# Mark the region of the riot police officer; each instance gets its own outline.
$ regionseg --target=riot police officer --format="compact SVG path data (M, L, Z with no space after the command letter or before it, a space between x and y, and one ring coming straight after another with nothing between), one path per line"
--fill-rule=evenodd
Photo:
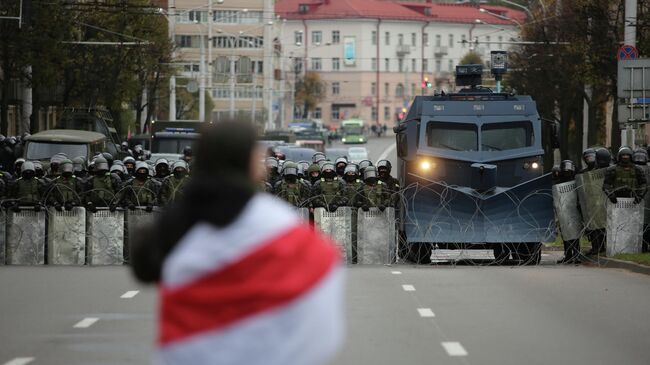
M63 158L58 155L56 155L51 157L50 162L49 171L45 177L50 181L52 181L57 178L60 174L59 168L60 162Z
M395 178L391 176L392 166L389 160L381 160L377 162L376 167L378 174L379 179L388 189L393 194L398 192L400 188L399 181Z
M647 166L648 162L648 154L646 150L642 148L639 148L634 151L632 160L634 164L643 167Z
M35 211L40 211L43 195L45 188L44 184L35 177L35 171L33 162L29 161L25 161L21 166L21 177L19 178L11 185L10 198L14 200L14 210L19 212L19 206L33 206Z
M191 166L192 164L193 155L192 148L191 146L185 146L183 150L183 155L182 160L186 162L188 166Z
M307 171L309 183L313 186L318 181L320 180L321 170L320 166L316 163L312 163L309 167Z
M14 165L14 169L15 175L19 175L20 174L22 170L21 168L22 164L26 161L24 158L19 158L15 160Z
M170 174L169 167L169 163L166 159L162 158L161 158L156 161L155 166L155 173L154 178L158 181L162 183L163 180Z
M388 206L394 206L394 198L391 197L391 193L382 181L378 178L377 169L373 166L367 166L363 173L364 184L360 187L354 206L362 208L362 210L367 211L372 207L376 207L383 212Z
M322 207L326 209L330 212L334 212L340 206L347 205L347 200L345 194L345 185L337 176L334 164L326 162L321 169L320 180L316 181L312 188L313 206L316 207Z
M605 168L610 166L611 165L612 157L611 153L607 148L603 147L600 147L596 149L596 162L597 168Z
M616 205L618 197L634 198L634 203L637 204L642 200L646 192L646 180L644 172L641 168L634 164L632 160L633 156L632 150L628 147L621 147L618 152L617 157L617 164L607 168L603 185L603 190L607 195L610 201Z
M580 256L580 238L574 239L565 239L563 236L564 258L557 262L560 263L564 263L568 264L573 263L580 263L579 254ZM563 183L575 180L576 170L575 164L570 160L564 160L560 163L559 172L556 183ZM575 208L579 209L579 205Z
M136 162L135 158L131 156L128 156L123 159L123 162L129 176L133 176L133 175L135 171L135 166Z
M588 148L583 151L582 155L582 159L584 163L585 167L579 171L582 173L593 170L597 167L596 162L596 149L592 148Z
M273 157L267 157L265 160L265 165L267 173L266 180L273 188L281 179L279 167L279 163L277 159Z
M357 195L359 190L363 184L359 174L358 166L354 164L348 164L345 169L343 179L345 183L346 187L346 196L348 203L353 205L356 200Z
M116 207L116 194L120 191L121 183L118 178L110 173L110 168L106 159L102 156L98 156L94 161L93 176L86 180L84 198L87 209L91 212L95 212L97 207L108 207L113 211Z
M650 219L648 210L649 202L647 200L649 197L647 193L644 197L645 201L644 218L644 230L643 237L642 252L647 252L650 244ZM633 156L633 160L634 164L642 168L645 174L647 180L650 173L650 166L648 166L648 154L646 149L640 148L635 150Z
M74 174L76 177L82 180L84 180L88 177L86 166L86 161L84 157L78 156L80 157L76 157L71 161L73 162Z
M290 161L285 163L282 172L282 180L278 182L274 189L278 197L286 201L290 204L296 207L303 207L308 201L310 197L310 192L309 187L302 182L298 177L298 165L295 163Z
M321 161L326 160L327 160L327 158L325 154L321 152L317 152L312 155L312 163L317 164Z
M74 206L79 206L82 202L81 198L83 191L83 182L74 175L74 169L73 162L67 158L60 161L61 175L56 178L52 181L47 194L47 203L52 206L58 211L60 211L64 208L71 211Z
M131 210L134 210L136 206L145 206L147 212L151 212L154 205L158 205L158 197L161 184L150 176L150 170L149 166L146 162L138 161L136 164L136 168L134 178L127 182L124 187L121 199L122 206L127 207Z
M122 182L125 182L130 179L129 175L128 177L124 166L119 164L113 164L110 169L110 173L116 177Z
M347 167L348 161L345 157L340 157L335 160L335 164L337 175L341 178L344 176L346 165Z
M373 166L373 163L369 160L363 160L358 163L359 173L363 176L365 169L370 166Z
M166 205L171 203L182 196L185 187L189 181L189 177L188 175L189 171L187 163L182 160L180 161L176 161L172 166L172 174L164 179L160 191L160 200L161 204Z

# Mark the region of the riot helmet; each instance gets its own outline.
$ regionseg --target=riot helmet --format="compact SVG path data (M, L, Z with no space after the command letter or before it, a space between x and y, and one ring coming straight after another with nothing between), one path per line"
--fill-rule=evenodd
M109 171L109 166L107 160L102 156L98 156L98 157L94 159L94 170L97 175L101 175Z
M65 177L70 177L72 176L74 172L74 168L73 163L70 159L64 159L60 161L60 166L61 174Z
M307 171L308 170L310 165L309 162L305 161L301 161L297 163L298 169L298 177L302 179L306 177Z
M373 166L368 166L364 169L363 176L364 182L368 184L373 185L376 183L378 178L376 168Z
M377 162L377 170L380 177L389 177L392 170L392 166L389 160L381 160Z
M626 146L622 146L619 150L617 154L617 162L620 164L626 165L631 163L632 161L633 153L632 149Z
M34 163L30 161L26 161L22 164L21 169L21 177L26 180L29 180L35 177L35 172Z
M592 168L596 166L596 150L593 148L588 148L583 151L582 156L583 161L588 168Z
M156 175L157 176L161 177L165 177L169 175L169 163L166 159L162 158L161 158L156 161L154 169L155 169Z
M85 162L86 162L84 157L78 156L80 157L76 157L72 160L74 171L77 174L81 172L85 171Z
M265 164L267 171L268 174L277 174L279 171L279 163L277 159L273 157L267 157L265 160Z
M59 169L60 163L63 158L59 155L58 154L53 156L52 156L50 160L50 174L53 175L58 175L59 173Z
M320 168L322 168L324 164L328 163L332 163L329 160L325 159L321 160L320 159L317 163Z
M647 165L648 161L648 154L646 150L642 148L639 148L634 151L633 157L632 159L635 164L643 166Z
M108 152L103 152L102 155L107 161L107 163L110 165L108 166L112 166L114 159L112 155Z
M122 166L117 164L113 164L110 169L110 173L113 174L117 175L121 180L124 180L125 176L125 168Z
M343 176L345 172L345 169L348 163L348 160L344 157L340 157L336 159L335 162L336 171L339 176Z
M193 155L192 147L190 146L185 146L183 150L183 154L186 158L187 159L191 159Z
M149 176L150 169L148 163L141 161L136 162L135 173L134 175L136 179L141 180L146 180Z
M324 153L320 152L316 152L312 157L312 161L313 163L317 163L322 160L326 160L327 159Z
M560 175L560 166L558 165L554 165L551 170L551 176L553 180L555 180L559 179Z
M564 179L573 180L575 176L576 170L575 164L570 160L563 160L560 164L560 173L561 175Z
M298 174L298 166L296 163L292 162L289 161L284 164L284 169L283 167L282 173L284 180L288 182L293 183L297 180Z
M345 181L349 183L353 182L357 180L359 176L358 166L354 164L348 164L345 169L344 172L344 177Z
M612 157L610 151L604 147L600 147L596 149L596 163L598 168L602 168L610 166Z
M14 163L14 171L19 172L17 171L22 171L21 168L22 164L26 161L24 158L18 158Z
M179 179L184 177L187 175L188 171L188 166L186 162L182 160L178 161L176 161L173 165L173 173L174 177Z
M372 162L369 160L361 160L358 165L360 173L363 174L366 168L370 166L373 166Z
M123 162L125 167L129 175L133 175L133 174L135 171L136 160L133 157L129 156L125 158L124 157Z
M43 178L45 175L45 173L42 165L41 162L37 161L33 161L34 165L35 174L36 178Z
M329 162L325 162L321 167L321 176L326 179L330 180L335 178L337 176L336 169L333 163Z

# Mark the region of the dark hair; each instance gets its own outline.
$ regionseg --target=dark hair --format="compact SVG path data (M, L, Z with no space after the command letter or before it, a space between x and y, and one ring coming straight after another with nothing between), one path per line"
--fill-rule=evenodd
M249 123L241 121L224 121L205 128L201 131L201 136L195 149L196 155L194 164L191 168L192 178L186 187L182 198L170 206L168 210L157 220L153 226L141 232L131 245L131 256L133 269L136 277L143 282L152 282L159 281L164 260L183 236L198 222L206 222L218 227L227 226L235 220L255 193L255 185L250 176L252 156L255 149L256 137L255 129Z

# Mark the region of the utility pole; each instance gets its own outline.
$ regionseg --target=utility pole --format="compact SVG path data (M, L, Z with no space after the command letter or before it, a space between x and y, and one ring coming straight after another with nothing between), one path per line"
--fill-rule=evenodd
M199 92L199 121L205 122L205 86L206 81L205 58L205 40L202 31L199 36L200 38L200 83Z
M624 30L624 44L627 45L636 46L636 34L637 12L637 0L625 0L625 16L624 21L625 25ZM621 146L629 146L634 148L635 138L634 139L635 131L629 123L625 129L621 130Z
M212 30L214 17L212 5L213 0L208 0L208 49L207 72L208 76L207 80L208 84L208 89L212 98L213 82L213 63L214 61L212 53L212 49L213 35ZM211 123L212 120L212 111L211 114L208 118Z
M234 120L235 114L235 83L236 79L235 68L235 63L236 57L232 54L229 60L230 62L230 74L229 81L230 79L229 102L229 118Z
M176 82L175 77L173 69L169 82L169 121L176 121ZM168 18L168 29L169 37L173 43L175 43L175 34L174 26L175 12L175 0L169 0L168 5L167 14L168 12L167 20ZM175 59L175 44L174 44L173 48L171 58L173 62Z
M269 130L274 129L273 120L273 72L274 74L273 65L273 27L272 29L274 15L273 0L264 0L263 20L266 24L264 28L264 89L267 94L266 106L268 119L267 120L266 129Z

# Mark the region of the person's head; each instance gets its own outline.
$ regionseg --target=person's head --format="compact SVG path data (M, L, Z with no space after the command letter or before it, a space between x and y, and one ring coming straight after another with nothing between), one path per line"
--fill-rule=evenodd
M363 173L363 179L366 184L370 185L374 185L377 183L378 177L376 169L374 166L369 166L367 167L366 167Z
M596 150L593 148L588 148L584 150L582 154L582 158L585 164L588 168L592 168L595 167L596 163Z
M129 145L127 141L123 141L121 144L121 147L123 151L128 151L129 149Z
M330 162L325 162L321 167L321 177L327 180L331 180L335 178L337 175L335 165Z
M26 161L22 164L21 169L21 177L26 180L30 180L34 178L35 176L35 172L34 163L30 161Z
M186 162L182 160L180 161L176 161L173 165L173 176L179 179L182 178L186 176L188 172L188 166Z
M346 166L344 173L344 177L345 181L349 183L353 182L357 180L359 176L358 166L354 164L350 164Z
M136 161L134 157L128 156L123 159L123 162L128 174L132 176L135 171L135 167Z
M571 180L575 177L576 170L575 165L572 160L563 160L560 164L560 173L563 178Z
M313 154L312 158L312 162L315 163L319 163L319 161L325 160L327 159L324 153L320 152L317 152Z
M638 165L643 166L647 165L648 161L648 155L647 151L643 148L639 148L634 151L633 158L633 162Z
M361 160L358 165L360 173L363 174L366 168L370 166L373 166L372 162L369 160Z
M289 161L284 164L282 172L283 179L289 183L295 183L298 177L298 166L296 163Z
M377 164L377 169L379 177L384 178L389 177L391 173L392 169L392 166L389 160L379 160Z
M340 157L335 160L335 165L337 174L341 176L343 175L346 167L348 163L347 159L344 157Z
M308 170L309 179L312 183L320 179L320 167L318 164L314 163L309 166Z
M21 167L25 160L24 158L18 158L14 163L14 168L16 172L17 172L21 171Z
M73 162L68 159L64 159L60 161L60 165L61 175L66 178L71 178L74 173L74 169Z
M161 177L165 177L169 175L169 163L166 159L162 158L161 158L157 160L155 164L155 168L156 176Z
M34 161L33 164L34 164L35 176L37 178L42 178L45 176L45 172L43 168L43 165L38 161Z
M150 171L149 170L149 165L145 162L141 161L136 162L135 173L134 175L136 179L142 181L146 180L149 176Z
M622 165L628 165L632 163L633 152L632 149L626 146L622 146L619 150L617 154L617 162Z
M114 160L113 155L107 152L103 152L102 155L106 160L110 168L110 166L112 166Z
M84 157L80 156L79 157L75 157L72 161L75 174L82 174L84 173L86 168L85 165L86 161Z
M560 166L558 165L554 165L551 170L551 173L552 179L559 179L560 175Z
M51 157L50 162L50 173L53 175L57 175L60 173L59 169L60 161L62 160L61 156L57 155L55 155Z
M120 180L124 180L125 176L125 168L121 165L117 164L113 164L110 169L110 173L117 176Z
M109 171L109 167L108 163L104 157L103 156L99 156L94 159L94 171L96 175L103 175L107 172Z
M607 148L601 147L600 147L596 149L596 163L598 168L602 168L607 167L611 164L612 156L610 152Z
M193 156L193 151L191 146L185 146L183 150L183 154L186 160L187 161L191 160Z
M267 172L269 176L278 174L279 172L279 161L274 157L267 157L265 160L265 165Z

